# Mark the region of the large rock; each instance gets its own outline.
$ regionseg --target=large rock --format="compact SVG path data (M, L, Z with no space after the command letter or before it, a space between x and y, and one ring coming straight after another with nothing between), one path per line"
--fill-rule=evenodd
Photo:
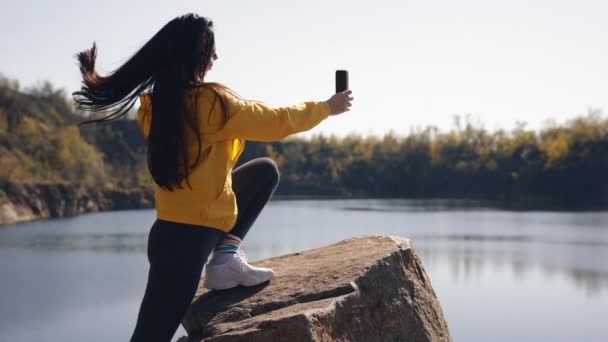
M270 282L249 288L241 287L219 291L209 291L200 285L192 304L182 323L189 335L179 340L214 342L241 341L410 341L451 341L445 318L428 276L408 239L391 236L364 236L345 240L328 246L272 258L251 264L275 269L275 276Z

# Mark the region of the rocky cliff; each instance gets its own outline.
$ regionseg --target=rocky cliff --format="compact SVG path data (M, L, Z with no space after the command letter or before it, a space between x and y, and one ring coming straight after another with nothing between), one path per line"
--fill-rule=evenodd
M189 336L180 338L179 342L188 341L222 342L235 341L290 341L451 341L446 320L427 274L409 239L391 236L364 236L349 239L327 246L259 261L251 264L275 269L275 276L270 282L249 288L241 287L219 291L208 291L202 287L202 280L192 304L182 323Z
M152 188L136 188L128 190L112 190L89 187L82 185L61 183L47 184L0 182L0 224L59 217L72 216L90 212L110 210L154 208L154 197Z

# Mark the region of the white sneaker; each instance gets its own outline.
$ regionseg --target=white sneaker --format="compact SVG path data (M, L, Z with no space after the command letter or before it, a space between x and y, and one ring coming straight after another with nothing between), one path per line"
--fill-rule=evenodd
M247 258L245 254L242 250L238 250L229 261L218 265L206 264L205 275L203 285L205 288L218 290L231 288L240 285L249 287L254 286L267 281L273 278L274 272L271 268L256 267L252 266L247 263Z

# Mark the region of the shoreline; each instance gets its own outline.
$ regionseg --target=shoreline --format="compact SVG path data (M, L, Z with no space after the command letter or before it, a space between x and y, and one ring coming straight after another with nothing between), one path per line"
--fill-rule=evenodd
M120 190L88 186L80 184L58 183L4 182L0 182L0 225L38 220L75 216L87 213L117 210L154 208L154 196L152 188L144 187Z
M502 209L512 211L553 211L557 212L600 211L608 211L608 202L598 203L580 201L578 204L557 199L543 197L512 200L508 200L498 199L480 196L449 196L427 197L402 197L380 196L366 196L308 195L274 195L272 200L286 201L305 200L403 200L415 202L431 204L441 202L445 203L448 202L455 204L454 208L485 208Z
M49 183L7 182L0 182L0 225L56 218L75 216L88 213L108 211L139 209L154 209L154 190L150 187L138 187L120 190L65 183ZM532 198L509 201L478 197L467 196L457 197L398 197L378 196L298 195L275 194L270 201L327 200L399 200L410 201L414 204L423 206L430 205L438 209L457 210L476 208L484 208L513 211L596 212L608 211L608 203L578 203L566 202L548 198ZM365 210L365 208L344 208L352 210Z

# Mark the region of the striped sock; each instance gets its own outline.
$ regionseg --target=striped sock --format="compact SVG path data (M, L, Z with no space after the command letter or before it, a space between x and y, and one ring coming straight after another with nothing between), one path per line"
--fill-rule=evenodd
M241 244L241 240L240 238L236 236L231 234L227 234L225 238L214 248L214 254L219 253L236 253L238 250Z

